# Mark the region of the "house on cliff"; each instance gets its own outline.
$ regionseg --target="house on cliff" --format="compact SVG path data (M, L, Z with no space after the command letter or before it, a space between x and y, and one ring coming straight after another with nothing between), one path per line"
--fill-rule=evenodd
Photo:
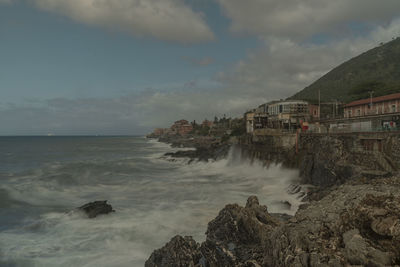
M273 103L268 105L268 127L270 128L285 129L289 130L299 128L303 122L309 121L311 117L309 109L309 103L305 101L299 100L286 100Z
M172 125L170 129L173 134L182 135L182 136L186 135L192 131L193 130L193 126L186 120L182 119L182 120L177 121Z
M269 129L288 130L288 131L303 127L309 122L319 118L319 110L318 106L312 105L305 101L299 100L281 100L279 101L274 101L263 104L258 107L245 113L244 116L246 123L246 132L251 134L255 132L260 132L261 129Z

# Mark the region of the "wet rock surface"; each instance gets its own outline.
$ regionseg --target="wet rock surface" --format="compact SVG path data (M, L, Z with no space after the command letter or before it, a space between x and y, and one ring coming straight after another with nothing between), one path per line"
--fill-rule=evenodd
M98 215L107 214L113 212L115 212L110 204L107 203L107 200L103 201L96 201L88 203L82 206L77 208L79 210L84 212L88 217L89 218L94 218L98 216Z
M194 241L192 237L184 236L186 237L174 236L164 247L153 252L150 258L145 264L146 267L167 266L201 266L201 261L203 257L200 251L200 245Z
M205 242L198 244L191 238L175 237L161 249L155 251L147 261L145 266L355 266L393 266L400 265L400 177L395 177L381 179L369 180L361 179L355 180L336 187L319 200L310 202L301 206L295 216L281 220L277 217L269 214L266 206L260 205L257 198L253 196L249 198L245 207L234 204L227 205L208 225Z
M182 150L175 152L166 153L165 156L176 158L190 158L192 163L193 159L194 160L204 161L222 159L220 158L225 158L228 153L230 146L228 143L222 142L218 139L214 138L194 138L172 137L161 137L158 141L169 143L174 147L188 147L195 148L195 150Z

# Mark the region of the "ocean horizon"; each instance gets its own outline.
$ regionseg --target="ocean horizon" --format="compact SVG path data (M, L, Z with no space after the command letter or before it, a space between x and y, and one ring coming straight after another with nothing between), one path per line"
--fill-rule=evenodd
M257 195L261 203L267 205L270 212L281 212L293 215L301 201L286 192L288 186L298 178L298 171L284 169L277 164L267 168L259 162L250 162L240 157L240 153L232 148L227 158L216 161L188 163L189 159L177 159L165 157L165 153L180 150L167 144L143 137L121 136L15 136L0 138L0 254L0 266L142 266L153 250L162 246L174 235L191 235L198 241L203 241L208 222L217 216L219 210L229 203L244 204L249 195ZM94 200L107 200L117 212L90 219L73 209ZM281 204L287 200L293 205L289 208Z

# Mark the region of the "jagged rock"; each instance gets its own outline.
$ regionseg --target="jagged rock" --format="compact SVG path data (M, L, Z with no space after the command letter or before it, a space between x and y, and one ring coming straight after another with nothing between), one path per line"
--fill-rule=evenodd
M190 254L190 259L194 259L192 266L307 266L311 267L328 266L400 266L400 176L382 180L353 182L338 186L320 200L311 202L301 207L293 218L286 220L279 220L268 214L267 207L260 205L257 198L253 196L249 198L245 207L234 204L227 205L208 226L206 241L190 250L183 244L174 247L175 252L157 252L159 259L170 258L169 254L180 255L182 249ZM173 266L181 266L173 262L168 262ZM154 259L153 254L149 260ZM152 266L164 266L162 265L148 265Z
M246 207L244 208L236 204L227 205L219 214L217 217L208 224L208 228L206 234L208 240L221 244L227 244L232 243L236 245L239 244L248 244L261 243L267 233L274 227L275 227L281 223L269 214L266 206L260 206L256 196L250 196L247 201Z
M300 192L301 190L301 186L296 184L292 184L288 186L287 192L290 194L296 194Z
M76 209L83 211L89 218L93 218L99 216L97 215L112 213L110 212L115 212L110 204L107 204L107 200L103 201L96 201L88 203Z
M268 232L281 223L278 220L268 214L266 206L260 206L257 197L251 196L247 201L246 207L242 207L236 204L226 206L213 221L210 222L206 233L207 237L206 241L200 247L191 239L185 239L179 236L175 237L161 249L154 251L146 263L146 266L258 266L262 260L263 251L262 246L263 239L267 238Z
M163 266L188 267L203 266L202 263L204 260L199 248L200 248L199 244L194 241L192 237L188 236L183 237L181 236L175 236L162 248L154 251L150 257L145 263L145 267L165 267Z
M358 229L353 229L348 231L343 234L343 242L345 246L344 250L344 254L350 264L357 265L380 266L380 265L387 266L391 265L392 261L392 255L389 253L381 251L370 246L364 238L360 234Z
M212 145L209 145L197 146L195 150L186 150L174 152L168 152L163 155L178 158L189 158L193 160L197 159L197 160L206 162L210 159L215 160L225 157L227 154L230 146L226 144L216 144Z

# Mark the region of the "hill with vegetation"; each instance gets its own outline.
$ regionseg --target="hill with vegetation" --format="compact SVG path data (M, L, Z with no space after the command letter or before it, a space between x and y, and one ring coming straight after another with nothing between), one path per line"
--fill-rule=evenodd
M373 90L373 96L379 96L393 93L400 92L400 37L385 44L383 44L351 59L335 68L312 84L288 99L301 99L313 102L318 102L318 89L321 93L321 101L329 101L336 100L348 102L369 97L369 92Z

